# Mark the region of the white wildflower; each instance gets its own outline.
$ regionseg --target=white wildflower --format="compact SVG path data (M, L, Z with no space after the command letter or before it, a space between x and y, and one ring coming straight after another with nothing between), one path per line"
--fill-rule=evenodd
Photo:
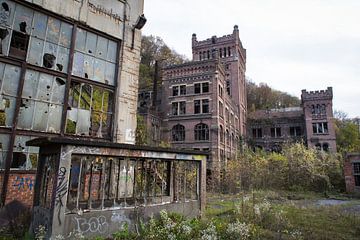
M250 235L250 227L246 223L242 223L238 221L237 222L229 224L226 231L230 236L233 236L237 238L237 239L241 239L246 240L244 239L249 239Z
M216 229L214 225L212 224L214 223L210 223L206 229L201 231L201 240L216 240L218 239Z

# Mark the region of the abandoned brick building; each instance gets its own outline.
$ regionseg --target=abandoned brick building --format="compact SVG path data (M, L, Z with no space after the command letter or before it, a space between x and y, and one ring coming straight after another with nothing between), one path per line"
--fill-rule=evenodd
M234 26L232 34L219 37L214 36L202 41L198 41L196 35L192 34L192 50L193 56L192 61L177 65L165 66L162 70L162 88L154 96L154 92L139 92L139 103L151 102L151 97L159 99L156 103L158 111L153 111L144 109L144 105L140 106L140 111L151 130L151 139L157 141L162 140L170 143L174 148L210 151L210 157L207 165L208 169L222 169L226 160L237 154L239 143L246 133L246 111L247 107L246 100L245 76L246 60L246 51L243 47L240 39L238 27Z
M314 147L325 151L336 152L336 143L335 130L333 120L332 102L333 96L332 88L328 87L326 90L316 91L310 91L302 90L301 97L301 106L297 107L276 109L259 110L248 114L248 130L249 142L253 147L271 151L280 151L282 143L299 142L303 142L309 147Z

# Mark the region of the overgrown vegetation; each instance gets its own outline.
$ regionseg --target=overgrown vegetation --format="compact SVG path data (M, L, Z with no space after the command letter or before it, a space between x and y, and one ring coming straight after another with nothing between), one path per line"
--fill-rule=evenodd
M259 150L254 152L246 148L240 155L238 159L228 161L226 169L224 173L224 177L219 186L213 185L215 191L220 190L227 193L235 193L241 190L258 189L292 190L299 191L316 191L320 192L331 191L343 191L344 187L343 172L342 168L343 162L341 155L334 154L330 154L311 148L309 149L301 143L283 145L283 151L280 153L270 153Z
M290 107L295 107L300 106L300 102L299 98L290 95L290 94L273 89L265 83L256 84L247 78L246 85L247 97L247 101L248 111L251 112L262 109L266 109Z

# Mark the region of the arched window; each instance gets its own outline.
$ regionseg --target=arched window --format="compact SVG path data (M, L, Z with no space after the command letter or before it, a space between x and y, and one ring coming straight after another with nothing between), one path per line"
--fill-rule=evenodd
M185 139L185 127L183 125L179 124L178 124L174 126L173 125L172 132L172 141L184 141Z
M195 132L195 139L196 141L200 141L209 140L209 130L208 125L207 125L203 123L198 123L200 124L195 125L194 134Z
M220 133L219 131L220 138L220 142L223 143L224 141L224 131L222 126L220 124Z
M321 144L319 143L318 142L315 146L315 147L317 150L321 150Z

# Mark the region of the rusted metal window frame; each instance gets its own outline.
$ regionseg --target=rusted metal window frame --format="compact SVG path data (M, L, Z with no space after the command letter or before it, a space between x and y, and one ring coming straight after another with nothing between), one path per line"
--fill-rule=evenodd
M199 161L181 160L177 160L145 158L140 157L136 158L123 157L119 156L105 156L91 155L89 160L89 155L79 154L74 154L81 159L80 161L81 166L79 172L76 199L76 205L70 209L68 205L66 212L70 213L79 211L81 207L79 203L81 194L84 195L88 194L86 207L81 211L88 211L110 209L130 208L142 206L147 206L175 202L181 202L196 201L200 199L200 184L201 165ZM93 206L93 188L92 184L93 174L93 160L98 157L102 158L102 177L99 177L99 182L95 185L100 189L105 189L106 181L103 180L108 177L104 165L112 161L118 161L118 165L117 177L114 178L116 182L110 182L110 184L116 184L115 193L112 199L107 199L114 201L111 207L104 205L105 197L105 191L101 191L101 205L95 208ZM120 171L126 165L125 184L121 187L124 187L124 196L119 196L120 188ZM82 181L83 175L82 171L85 160L85 164L91 164L88 180ZM134 182L129 183L130 165L133 166L133 174L132 181ZM189 180L194 181L191 185L187 177L190 172L195 173L194 178ZM130 183L132 186L132 196L129 198L128 189ZM141 186L137 186L137 179L140 179ZM157 179L161 180L161 186L157 183ZM173 180L173 187L169 184ZM137 171L140 166L142 171ZM79 193L84 189L85 193ZM70 170L70 177L73 171ZM143 197L143 201L140 201L141 197ZM69 196L67 201L69 205ZM166 188L164 183L166 181Z
M91 28L83 23L71 20L60 15L46 10L29 2L18 0L11 0L15 3L31 9L38 12L70 24L73 26L73 30L71 39L69 56L68 69L66 73L47 68L29 64L25 61L12 56L0 56L0 62L16 66L21 67L20 79L18 88L12 128L0 127L0 133L6 134L10 134L10 141L5 164L5 169L0 171L4 173L2 184L1 193L0 206L4 205L6 197L8 181L9 179L10 167L13 159L12 159L15 137L17 135L25 135L42 137L47 136L64 136L68 104L68 96L72 79L75 79L82 82L88 82L94 85L102 87L106 89L110 89L115 93L118 86L117 85L117 81L119 73L120 57L120 51L122 44L122 40L116 38L110 35ZM64 96L64 100L61 123L60 133L39 132L39 131L17 129L21 100L25 77L26 70L34 70L42 73L46 73L56 77L66 78L66 84ZM113 41L117 44L114 80L114 86L109 86L95 81L91 81L71 75L73 64L73 58L75 49L76 31L78 27L97 35ZM113 137L114 120L115 106L115 95L111 110L112 114L111 124L109 127L110 137L101 139L110 141ZM70 137L93 138L93 136L89 136L69 135ZM29 42L27 51L29 51Z

